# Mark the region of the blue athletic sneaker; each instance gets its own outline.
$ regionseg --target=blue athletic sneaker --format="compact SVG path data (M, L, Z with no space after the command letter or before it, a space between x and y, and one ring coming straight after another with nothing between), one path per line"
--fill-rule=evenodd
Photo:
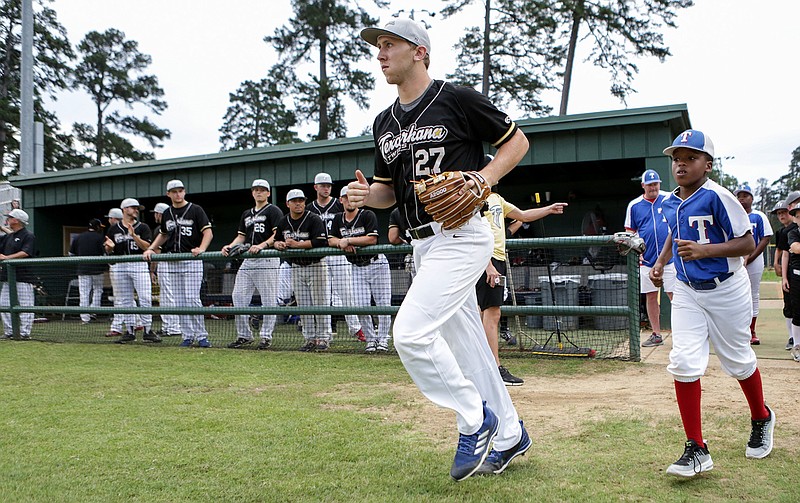
M183 339L179 346L182 347L191 347L193 344L193 340L191 339Z
M484 419L478 431L471 435L460 434L456 453L453 464L451 468L451 477L457 481L461 481L466 479L475 473L480 467L489 453L492 440L496 436L499 422L497 417L484 401L483 406Z
M522 431L521 440L513 448L503 451L498 451L493 448L477 472L481 474L498 474L502 473L511 461L516 457L525 454L528 449L533 445L521 419L520 424Z
M211 348L212 346L211 342L206 338L204 338L198 341L198 346L202 348Z

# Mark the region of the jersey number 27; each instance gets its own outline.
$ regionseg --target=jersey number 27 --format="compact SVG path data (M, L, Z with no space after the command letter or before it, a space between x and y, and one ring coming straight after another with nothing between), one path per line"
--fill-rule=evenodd
M440 167L445 153L445 147L432 147L428 149L415 150L414 154L416 159L415 164L415 174L417 177L422 176L430 176L441 173ZM434 166L430 166L431 162Z

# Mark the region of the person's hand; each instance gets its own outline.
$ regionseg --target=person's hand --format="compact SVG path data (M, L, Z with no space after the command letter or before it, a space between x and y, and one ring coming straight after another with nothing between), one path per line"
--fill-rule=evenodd
M230 245L226 245L222 247L221 250L222 255L227 257L229 253L230 247Z
M357 207L364 207L366 199L370 193L370 186L366 178L360 170L355 170L356 181L348 183L347 197L349 202Z
M781 277L782 275L782 267L778 266L777 266L773 268L776 275L776 276Z
M486 282L492 289L499 284L501 275L491 263L486 270Z
M205 251L198 247L191 249L191 252L193 256L197 256Z
M349 239L345 238L339 240L337 244L338 248L345 251L350 253L354 253L355 251L355 247L351 245Z
M790 288L788 278L783 277L781 281L782 289L783 291L788 293Z
M676 239L677 249L678 254L682 259L686 261L702 259L707 257L706 248L695 241L688 240Z
M658 288L663 287L663 265L657 262L651 269L649 273L649 277L654 286Z
M155 253L155 251L150 249L148 249L143 252L142 256L145 261L150 261L152 257Z
M286 242L282 241L275 241L274 245L272 246L277 250L282 251L286 249L287 247Z
M564 208L568 206L568 203L554 203L545 208L548 212L548 214L563 214L564 212Z
M257 254L261 252L264 248L254 244L249 248L248 252L252 254Z

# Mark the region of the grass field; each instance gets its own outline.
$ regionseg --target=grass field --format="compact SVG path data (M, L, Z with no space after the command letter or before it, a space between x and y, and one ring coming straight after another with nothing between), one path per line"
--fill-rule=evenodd
M635 396L648 397L650 384L669 394L662 366L616 361L565 361L513 359L513 371L528 378L525 386L510 390L534 440L534 448L499 477L475 477L458 484L448 477L456 435L452 413L433 407L417 392L396 356L209 350L156 347L2 341L0 345L3 378L0 382L0 502L182 501L391 502L552 501L798 501L797 456L789 435L799 418L778 416L788 427L770 458L756 462L743 458L748 426L741 406L709 407L705 413L705 428L713 433L714 471L693 481L675 481L662 472L680 454L683 437L677 413L668 402L665 413L639 406L615 408L593 392L601 383L615 381ZM585 387L576 400L557 397Z

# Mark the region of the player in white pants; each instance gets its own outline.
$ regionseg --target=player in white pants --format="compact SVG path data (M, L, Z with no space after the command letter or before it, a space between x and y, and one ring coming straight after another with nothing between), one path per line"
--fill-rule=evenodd
M754 345L760 344L760 340L757 336L755 327L759 312L760 290L760 284L765 266L764 261L764 252L769 244L773 231L767 216L762 212L752 208L753 196L751 188L747 185L741 185L733 192L746 212L752 227L752 234L756 246L754 251L745 258L745 265L750 280L752 300L752 315L750 327L751 337L750 343Z
M254 207L245 211L241 216L237 234L233 241L222 248L222 254L227 257L231 247L240 244L247 243L251 245L248 252L256 254L273 245L275 230L283 215L280 209L268 202L270 191L270 184L265 179L255 179L251 185L251 192L255 203ZM235 307L245 307L250 305L254 291L258 291L261 298L262 306L267 306L276 301L277 289L277 273L279 266L279 257L249 258L244 260L238 270L232 295L232 300ZM228 345L229 348L240 348L253 342L249 321L249 315L236 315L237 339ZM264 315L260 328L261 341L257 349L266 349L271 346L273 332L277 315Z
M92 307L97 308L101 307L101 303L103 291L104 274L107 269L107 264L93 264L81 263L76 268L79 285L79 305L83 307ZM103 245L104 239L102 222L98 219L93 219L89 221L88 230L77 236L70 245L69 256L101 256L105 254ZM87 324L97 317L93 314L81 313L80 318L83 324Z
M160 334L162 336L181 337L181 330L178 315L170 315L164 314L160 316L162 323ZM176 305L174 300L170 294L172 292L164 288L161 273L164 262L160 262L155 265L156 278L159 284L159 303L160 307L172 307ZM157 236L160 232L164 212L169 208L169 205L162 203L157 203L152 211L157 225L153 230L153 236Z
M347 198L347 187L343 187L340 192L340 199L345 211L336 215L329 230L329 245L354 254L346 256L346 260L352 265L352 284L355 297L355 305L369 307L373 298L376 306L391 306L391 280L388 259L382 254L373 255L358 254L358 248L378 244L378 223L375 213L370 210L356 208ZM391 322L391 315L378 315L378 330L376 335L372 315L359 315L360 323L366 339L365 353L387 352L389 348L389 330Z
M29 221L28 213L16 207L5 215L7 219L6 225L11 232L0 236L0 261L11 259L22 259L35 256L35 237L26 227ZM16 270L17 299L20 306L33 306L35 302L33 283L35 277L29 268L18 266ZM0 270L0 281L2 285L0 292L0 306L10 306L10 290L7 276L9 271L3 266ZM26 313L19 314L20 322L20 339L30 339L34 317L34 313ZM4 312L0 316L2 320L5 338L12 338L12 314Z
M290 212L282 218L278 224L274 238L274 247L278 250L308 249L327 246L327 233L324 222L319 216L305 209L305 196L300 189L292 189L287 194L287 206ZM287 257L287 261L292 265L292 280L297 306L330 306L330 294L327 267L320 257ZM331 337L331 315L301 315L303 333L305 342L299 351L325 351L329 349Z
M340 255L323 257L327 267L329 278L331 305L337 307L353 305L354 300L352 288L352 267L345 257ZM333 218L344 211L342 204L337 198L331 196L332 184L332 177L327 173L318 173L314 180L314 188L317 195L316 199L306 206L310 212L318 214L325 224L326 230L330 232ZM352 315L344 315L349 334L363 342L365 339L358 316Z
M148 262L157 249L161 249L163 253L190 253L195 257L206 251L213 238L211 224L203 208L185 200L185 188L182 181L175 179L168 182L166 186L167 195L173 204L164 213L163 223L159 234L142 256ZM158 273L162 276L162 287L175 302L175 306L202 307L200 296L203 276L203 263L200 259L174 262L164 262ZM206 348L211 346L205 326L203 314L195 315L186 314L179 317L183 336L180 347L190 347L196 342L199 347Z
M445 231L425 212L410 183L444 171L478 170L489 186L493 186L519 162L528 150L528 141L514 122L477 91L431 78L428 73L431 47L427 31L411 19L391 20L384 28L362 29L361 38L378 48L377 58L387 82L397 86L398 100L377 116L372 126L375 143L375 173L371 186L360 169L348 187L348 197L353 205L386 208L398 203L409 226L417 273L396 317L393 332L394 344L408 373L425 396L433 402L456 412L459 440L450 474L457 482L466 479L485 466L488 473L501 473L512 459L528 451L532 443L518 417L488 345L478 309L475 285L489 262L494 241L488 222L479 214L458 229ZM481 169L484 158L484 141L498 150L494 159ZM488 446L496 434L493 449Z
M136 199L126 198L120 205L123 212L123 219L108 230L104 246L107 253L119 256L141 255L143 250L149 246L152 239L150 227L137 220L141 207ZM144 308L152 307L152 285L148 265L142 262L121 262L111 265L110 272L114 293L114 306L124 308L135 307L134 294L138 297L139 305ZM122 344L135 341L136 314L122 314L124 332L116 342ZM145 313L140 315L144 329L143 340L149 342L160 342L160 338L152 330L152 314Z

